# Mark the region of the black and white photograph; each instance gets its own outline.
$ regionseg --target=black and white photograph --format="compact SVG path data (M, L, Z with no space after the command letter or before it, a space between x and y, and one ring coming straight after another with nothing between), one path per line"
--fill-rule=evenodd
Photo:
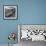
M20 32L17 32L21 35L18 35L20 44L20 46L33 46L31 45L36 46L38 45L39 46L44 44L42 43L46 43L46 25L37 25L25 24L21 24L19 25L18 26L18 31Z
M17 19L17 5L4 5L3 9L4 11L3 10L4 15L3 18L6 19Z

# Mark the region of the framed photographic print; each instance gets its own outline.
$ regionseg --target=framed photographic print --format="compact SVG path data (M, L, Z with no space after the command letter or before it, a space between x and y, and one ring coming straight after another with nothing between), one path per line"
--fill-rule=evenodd
M17 36L21 36L17 38L21 39L18 41L23 41L21 40L25 41L24 40L28 41L26 40L37 41L46 41L46 25L42 25L41 23L41 25L37 24L22 24L18 25L18 33L21 33Z
M6 19L17 19L17 5L4 5L3 8L3 18Z

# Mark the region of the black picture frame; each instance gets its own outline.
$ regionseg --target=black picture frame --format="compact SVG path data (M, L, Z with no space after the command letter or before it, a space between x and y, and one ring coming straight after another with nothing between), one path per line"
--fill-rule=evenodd
M18 5L3 5L3 19L6 20L17 20L18 18ZM6 11L8 10L9 10L11 12L10 10L12 10L12 11L14 14L15 15L10 17L5 15L8 15ZM11 8L12 9L10 9L10 8ZM9 12L8 11L8 13L9 13ZM12 14L11 13L11 15L12 15ZM6 10L6 9L7 9L7 10Z

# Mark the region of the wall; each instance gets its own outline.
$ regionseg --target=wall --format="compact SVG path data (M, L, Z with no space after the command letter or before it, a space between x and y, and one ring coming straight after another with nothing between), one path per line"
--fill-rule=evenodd
M17 25L19 22L19 17L18 20L4 20L3 17L3 5L17 5L18 4L18 0L0 0L0 44L7 44L9 42L8 38L8 34L11 32L16 32L16 35L18 35ZM18 37L15 42L18 43L18 39L17 41Z
M0 0L0 44L7 44L8 42L7 35L8 37L9 32L12 32L10 31L14 32L18 32L17 28L17 24L46 24L46 0ZM3 20L3 5L10 5L8 4L13 5L18 5L18 20ZM17 42L17 41L16 40L16 42Z
M21 0L20 5L21 5L21 9L20 12L21 10L20 21L22 24L46 24L46 0Z

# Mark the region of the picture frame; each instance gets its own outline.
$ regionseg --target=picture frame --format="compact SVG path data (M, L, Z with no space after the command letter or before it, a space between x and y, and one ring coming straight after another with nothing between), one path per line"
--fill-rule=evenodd
M18 34L19 42L21 42L22 40L26 40L27 41L27 40L31 40L31 41L46 41L46 35L45 34L46 34L46 24L20 24L18 25L18 29L19 30L18 33L19 35ZM27 35L27 32L26 35L24 34L24 32L28 30L28 35ZM26 39L24 36L28 36ZM23 34L21 32L24 31ZM38 35L40 35L38 36ZM36 31L36 32L35 31ZM33 32L33 33L32 33ZM24 34L24 35L23 34ZM35 35L35 36L34 35ZM30 37L29 36L30 36ZM33 37L32 36L33 36ZM36 36L37 36L37 37ZM31 37L32 37L32 38ZM38 38L39 37L39 38ZM34 39L33 39L34 38Z
M3 19L6 20L14 20L18 19L18 9L17 5L3 5Z

